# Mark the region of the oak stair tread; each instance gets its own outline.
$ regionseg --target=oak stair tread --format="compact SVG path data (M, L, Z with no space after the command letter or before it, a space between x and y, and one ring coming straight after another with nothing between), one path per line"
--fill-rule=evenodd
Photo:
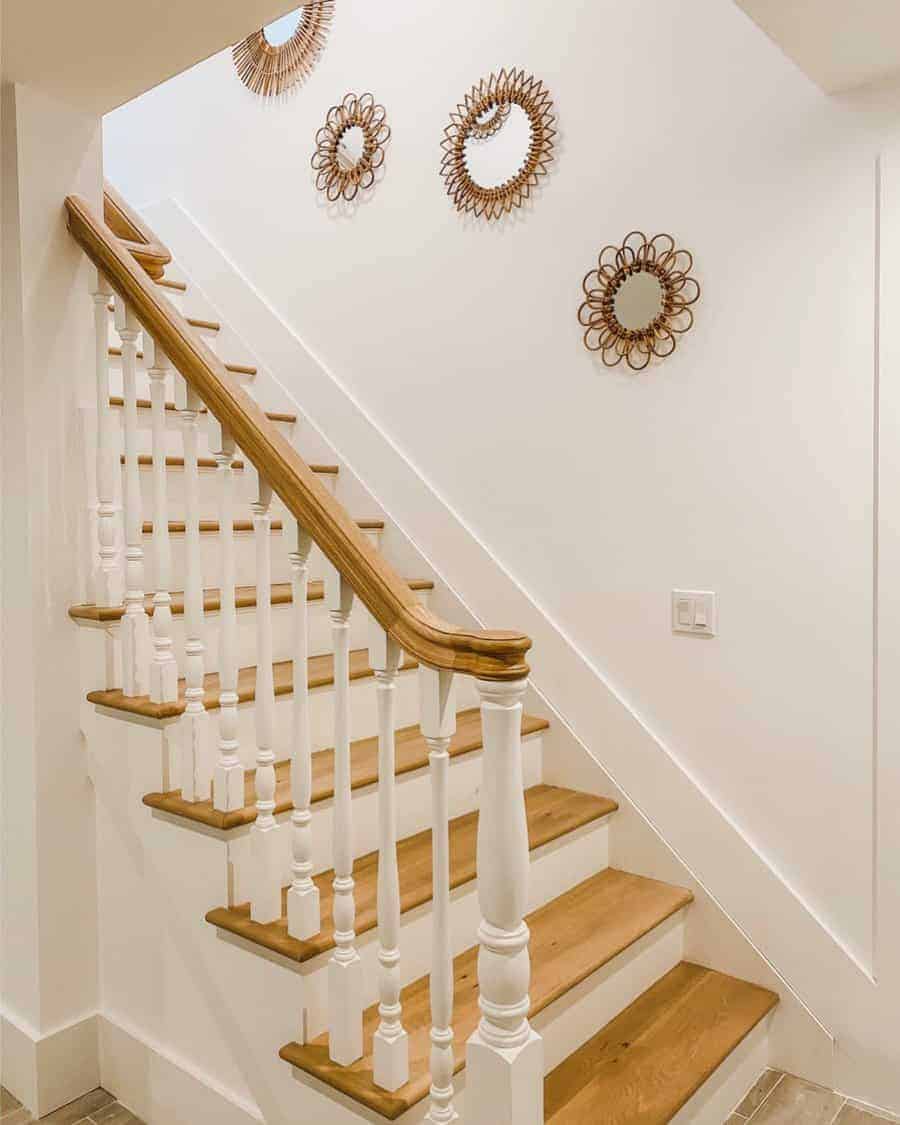
M167 792L148 793L142 802L149 807L210 827L227 831L252 823L256 818L255 769L247 769L244 776L245 803L243 808L226 812L213 808L212 801L191 802L183 800L180 789ZM417 724L396 730L396 777L428 766L428 748ZM375 784L378 779L378 736L355 740L351 745L351 789L356 790ZM449 755L451 759L481 749L483 745L480 711L477 707L458 713L456 731L450 742ZM312 754L312 804L327 800L333 796L333 747ZM275 816L293 809L290 781L290 759L276 763ZM548 720L524 714L521 727L522 736L527 737L549 728Z
M125 611L123 604L112 606L100 606L92 604L70 606L69 615L72 619L105 622L120 620ZM253 585L235 587L235 605L237 609L255 608L257 604L257 587ZM292 583L272 583L270 593L270 599L272 606L293 604ZM208 588L203 591L204 613L220 612L221 607L221 597L219 588ZM307 589L307 601L320 601L324 599L325 592L323 579L309 581ZM184 591L173 591L171 595L171 613L176 616L184 614ZM411 579L408 584L412 591L431 591L435 585L430 579ZM151 617L154 613L153 594L146 594L144 601L145 610Z
M608 867L528 916L532 971L530 987L531 1019L645 935L692 901L691 891ZM364 1016L365 1056L349 1067L338 1066L329 1060L327 1033L306 1045L291 1042L280 1049L280 1058L393 1121L429 1094L430 1011L429 976L422 977L402 990L403 1024L409 1036L410 1081L393 1094L373 1085L372 1037L379 1023L378 1004L368 1008ZM455 1074L465 1067L465 1043L478 1024L477 946L455 957L453 1015Z
M184 281L179 281L166 278L160 278L162 279L157 279L156 284L163 287L184 292L187 290L187 285Z
M250 920L250 904L212 909L206 916L207 921L219 928L299 963L309 961L334 947L332 910L334 870L313 877L320 892L322 930L313 938L303 941L291 937L287 930L287 886L282 891L282 918L272 923L261 924ZM530 849L534 850L614 812L618 805L609 799L541 783L525 791L525 799ZM432 864L431 831L427 830L397 842L397 860L399 869L401 914L432 901ZM476 875L476 843L478 815L475 811L450 820L450 890L473 881ZM374 851L355 860L353 872L357 935L365 933L377 926L377 887L378 853Z
M269 420L275 422L283 422L293 424L297 422L297 415L292 413L267 411L266 415ZM124 396L115 395L109 395L109 403L110 407L124 407ZM152 409L152 403L150 399L137 398L136 405L138 409ZM177 408L174 401L165 401L165 407L167 411L175 412ZM200 408L200 413L208 413L206 406Z
M226 370L232 373L254 376L258 373L257 366L232 363L224 363ZM112 358L121 358L122 352L121 348L117 346L110 346L108 349L108 355ZM144 359L144 352L140 348L136 353L136 359Z
M310 464L309 467L312 472L323 475L337 475L339 471L339 465L323 464ZM183 470L185 463L184 458L180 456L165 456L166 468ZM198 469L218 469L216 458L199 456L197 460ZM154 460L152 454L139 454L137 460L139 467L152 468ZM234 460L231 465L233 470L242 471L245 467L244 460ZM123 452L120 456L120 464L126 465L126 456Z
M181 716L185 707L185 681L181 678L178 682L178 698L174 701L159 703L152 702L148 696L126 697L120 688L88 692L87 700L96 705L150 719L163 720ZM308 688L312 689L333 685L333 653L309 657L307 672ZM293 693L293 660L273 663L274 692L276 697ZM239 704L255 701L256 665L239 669L237 691ZM350 680L356 680L373 676L366 649L357 649L350 652ZM204 676L204 705L207 711L219 709L219 673L210 673ZM417 668L417 662L405 656L400 671Z
M370 519L356 520L358 527L362 530L384 530L384 520ZM199 520L199 529L201 533L219 533L219 520ZM233 533L250 532L254 530L253 520L234 520L233 525ZM184 520L169 520L168 525L169 534L184 534L186 525ZM142 525L142 532L145 536L153 533L153 521L144 521ZM283 530L283 522L279 519L272 519L270 529L274 532Z
M187 323L193 327L207 330L215 332L221 331L221 323L216 321L200 318L190 317L186 317ZM115 309L114 303L110 302L107 307L109 312L114 313Z
M544 1122L553 1125L661 1125L669 1121L778 1002L778 995L767 989L689 962L682 962L659 980L546 1077L544 1088Z

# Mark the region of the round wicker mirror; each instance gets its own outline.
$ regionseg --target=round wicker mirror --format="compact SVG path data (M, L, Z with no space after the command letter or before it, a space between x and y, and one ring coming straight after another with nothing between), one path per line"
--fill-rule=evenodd
M252 34L233 48L233 59L240 79L250 90L264 98L277 97L308 77L324 48L334 9L334 0L309 0L302 7Z
M368 93L358 96L348 92L340 104L332 107L328 112L325 123L316 134L316 150L311 160L312 167L316 172L316 187L325 193L330 203L342 198L350 203L361 190L365 191L374 185L377 171L383 164L385 157L384 147L390 137L385 108L375 102L373 95Z

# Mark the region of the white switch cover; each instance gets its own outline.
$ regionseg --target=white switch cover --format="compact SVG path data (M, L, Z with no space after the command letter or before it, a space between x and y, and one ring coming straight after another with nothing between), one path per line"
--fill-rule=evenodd
M672 627L674 632L714 637L717 633L717 595L713 592L678 590L672 590Z

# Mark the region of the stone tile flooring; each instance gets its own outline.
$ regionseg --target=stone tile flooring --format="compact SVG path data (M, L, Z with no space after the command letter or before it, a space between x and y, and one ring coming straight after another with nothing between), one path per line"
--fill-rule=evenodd
M882 1125L900 1120L885 1114L880 1114L825 1088L775 1070L766 1070L748 1092L725 1125L827 1125Z
M92 1092L42 1118L43 1125L144 1125L141 1121L103 1089L99 1088ZM0 1124L5 1125L28 1125L35 1120L8 1091L0 1087Z

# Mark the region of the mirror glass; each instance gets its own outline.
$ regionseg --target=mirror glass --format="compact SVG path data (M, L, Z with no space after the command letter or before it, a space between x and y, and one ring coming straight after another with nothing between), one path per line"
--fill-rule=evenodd
M532 138L531 125L528 115L517 103L511 103L508 108L508 114L502 125L491 135L484 137L469 135L464 142L465 162L471 179L482 188L498 187L515 177L525 164ZM484 124L493 120L498 110L494 108L485 111L481 116L480 123Z
M363 155L365 139L365 135L361 127L357 125L353 125L343 133L338 144L337 155L340 168L346 171L352 170L357 164Z
M626 278L617 292L614 299L615 316L623 328L630 330L639 330L648 326L662 311L663 301L663 292L660 282L654 274L642 271L633 274Z
M302 12L302 6L272 22L264 26L263 31L265 37L269 44L274 47L280 46L287 42L294 34L299 24Z

